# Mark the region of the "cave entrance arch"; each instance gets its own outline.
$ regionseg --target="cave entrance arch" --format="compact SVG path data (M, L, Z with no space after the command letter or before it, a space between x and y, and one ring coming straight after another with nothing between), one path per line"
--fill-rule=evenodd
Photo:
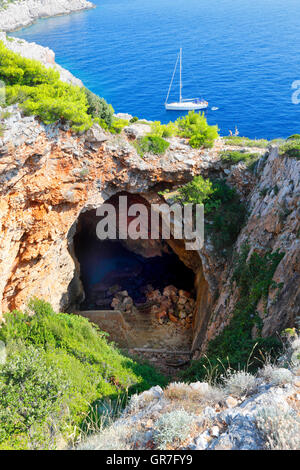
M136 344L143 346L147 343L146 330L151 331L155 328L165 328L164 324L154 323L154 315L150 316L149 291L158 291L163 295L164 289L168 286L173 286L179 290L188 292L191 296L195 295L194 288L195 272L185 265L171 247L167 240L117 240L99 240L96 233L96 226L101 218L96 216L96 209L90 209L81 213L77 221L76 232L73 239L74 253L79 265L80 277L84 293L84 297L78 309L85 312L106 311L112 310L112 304L117 294L126 291L133 302L136 314L125 315L125 319L129 324L131 331L140 328L141 337L144 329L145 336ZM150 207L146 199L139 195L121 192L115 195L105 202L114 205L118 214L118 203L120 195L127 195L128 207L133 204L142 203ZM177 310L178 325L171 325L169 320L164 323L169 323L169 328L182 327L185 320L179 317ZM191 323L188 331L184 331L186 347L191 340ZM160 333L156 331L157 340L160 341ZM167 335L169 330L165 329L162 335ZM181 335L177 335L179 344ZM154 345L153 341L150 345Z

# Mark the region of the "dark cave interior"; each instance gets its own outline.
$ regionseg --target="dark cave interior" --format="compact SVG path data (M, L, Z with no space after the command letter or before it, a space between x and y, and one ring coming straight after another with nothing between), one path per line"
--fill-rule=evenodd
M95 209L81 214L78 220L76 233L74 237L74 247L75 255L80 265L80 275L86 297L80 306L80 310L109 310L115 292L126 290L136 305L146 302L145 293L149 285L162 291L167 285L173 285L179 289L193 291L195 273L185 266L164 240L157 241L161 247L159 254L151 249L151 240L143 240L143 249L138 252L131 250L137 241L128 245L121 240L98 240L96 233L96 224L98 220Z

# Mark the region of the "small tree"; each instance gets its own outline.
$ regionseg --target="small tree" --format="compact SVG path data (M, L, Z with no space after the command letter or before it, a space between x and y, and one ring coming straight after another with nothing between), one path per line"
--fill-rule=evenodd
M183 201L181 202L187 203L202 204L206 200L213 194L214 190L212 182L208 179L205 179L200 175L194 177L192 181L183 186L179 190L180 195L179 199Z
M219 136L218 132L219 130L217 126L209 126L206 119L204 114L198 113L194 111L190 111L187 116L178 119L176 123L179 129L180 135L184 137L190 138L190 145L194 148L198 148L202 147L209 148L213 147L214 142Z
M105 123L109 128L112 124L114 111L112 106L107 103L104 98L101 98L86 88L84 90L87 98L88 104L88 108L87 112L94 118L97 118L105 122Z

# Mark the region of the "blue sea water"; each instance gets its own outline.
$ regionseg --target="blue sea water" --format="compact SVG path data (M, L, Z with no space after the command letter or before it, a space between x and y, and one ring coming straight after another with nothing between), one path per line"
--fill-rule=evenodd
M39 21L32 26L12 35L47 46L56 52L56 61L83 80L86 86L112 104L116 112L127 112L138 117L165 122L176 119L179 114L164 110L164 104L179 47L183 47L183 97L203 96L209 103L208 120L210 124L218 123L222 134L226 135L237 126L240 134L253 138L268 138L285 137L299 131L300 105L292 104L292 83L300 78L300 0L94 0L97 9ZM178 99L178 76L172 95L173 99ZM213 112L212 107L220 108Z

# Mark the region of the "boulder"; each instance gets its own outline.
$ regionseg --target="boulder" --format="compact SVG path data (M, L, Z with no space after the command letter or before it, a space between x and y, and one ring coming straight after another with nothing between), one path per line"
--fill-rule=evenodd
M234 398L232 396L228 396L225 401L226 404L228 408L232 408L237 406L238 405L238 401Z
M85 135L85 141L89 143L97 144L101 144L106 141L109 140L109 137L98 124L94 124L93 127L88 130Z
M124 131L128 138L131 139L135 140L137 139L145 136L151 132L151 128L150 125L140 124L136 123L131 125L124 128Z
M174 295L176 296L176 295L178 291L178 290L175 286L171 285L170 285L166 287L165 287L163 291L163 295L167 297Z
M178 323L179 321L179 320L176 316L169 312L169 317L170 321L174 323Z
M203 394L209 391L209 384L205 382L198 382L200 381L193 383L190 384L190 388L192 388L194 390L198 391L198 392Z

